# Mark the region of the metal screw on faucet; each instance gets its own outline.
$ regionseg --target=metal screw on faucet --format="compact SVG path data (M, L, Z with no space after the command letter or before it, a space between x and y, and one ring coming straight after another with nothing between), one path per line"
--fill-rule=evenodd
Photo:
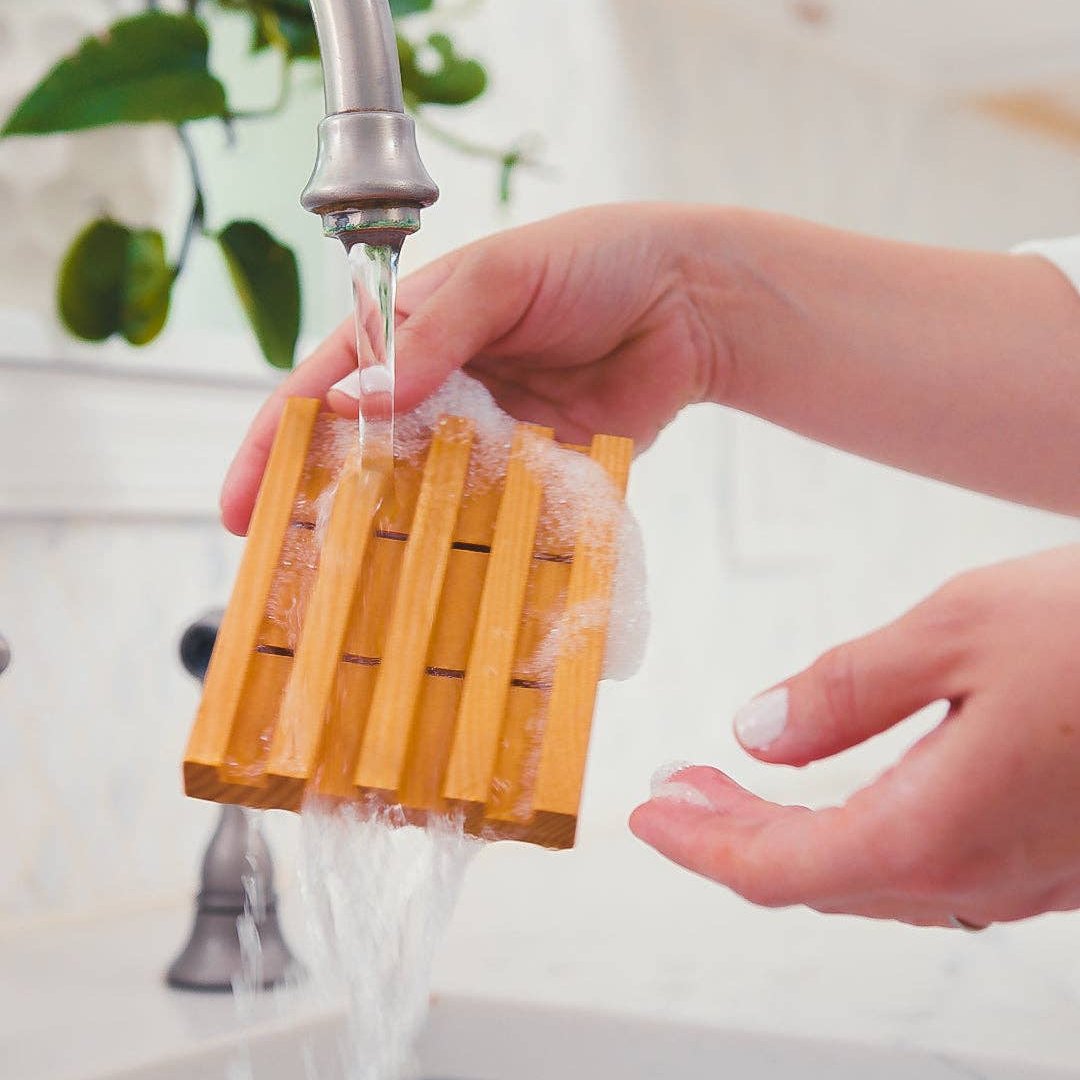
M235 979L242 976L243 962L237 920L244 914L246 902L251 902L260 940L262 986L274 986L300 970L283 937L277 916L270 851L261 835L252 831L241 807L224 804L204 857L194 923L188 942L167 972L166 981L175 988L208 991L232 991ZM188 673L201 680L205 677L223 612L214 610L190 625L180 641L180 657Z

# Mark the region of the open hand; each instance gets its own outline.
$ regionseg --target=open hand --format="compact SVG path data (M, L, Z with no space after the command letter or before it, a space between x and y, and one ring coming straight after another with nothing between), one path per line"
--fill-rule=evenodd
M736 734L748 751L761 761L800 766L861 743L939 698L951 702L947 718L887 773L842 806L816 811L761 800L712 767L683 769L630 819L633 832L669 858L763 905L775 907L803 904L823 912L846 913L925 925L956 925L951 916L978 926L1080 907L1080 545L963 575L889 626L828 652L810 668L751 702L736 718Z

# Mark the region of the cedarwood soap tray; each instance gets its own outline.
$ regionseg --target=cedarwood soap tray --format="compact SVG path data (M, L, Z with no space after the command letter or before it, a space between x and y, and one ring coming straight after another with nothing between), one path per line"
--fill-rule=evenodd
M307 797L369 801L402 808L407 820L421 822L431 813L461 812L468 831L493 839L518 839L556 848L573 846L597 685L602 673L618 542L618 517L584 500L571 537L557 527L559 511L545 499L544 462L553 451L551 430L517 424L496 475L474 484L470 464L476 432L470 419L444 415L421 453L397 462L392 474L362 469L341 447L355 444L355 425L322 412L319 400L289 400L270 456L233 593L218 636L183 766L186 794L215 801L298 810ZM609 476L617 501L623 498L632 456L631 440L601 435L588 448L562 448L589 457Z

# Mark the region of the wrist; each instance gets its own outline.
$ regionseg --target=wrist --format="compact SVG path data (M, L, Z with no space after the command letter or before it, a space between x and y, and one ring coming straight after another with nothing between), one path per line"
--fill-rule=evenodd
M776 227L769 214L734 207L680 206L670 239L675 266L701 340L701 401L746 408L752 395L750 387L761 349L762 337L777 328L777 287L772 283L765 240Z

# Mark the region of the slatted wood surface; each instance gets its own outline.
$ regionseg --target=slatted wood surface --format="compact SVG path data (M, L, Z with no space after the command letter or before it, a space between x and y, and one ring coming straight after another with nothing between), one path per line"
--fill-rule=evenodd
M351 455L355 426L321 413L315 400L291 399L286 406L262 485L234 592L220 630L183 767L187 794L220 802L299 810L305 798L364 800L403 807L409 820L422 822L430 812L461 811L470 831L492 839L519 839L558 848L573 845L597 685L601 675L618 539L613 515L585 508L578 535L569 541L544 520L544 493L537 462L553 436L551 430L518 424L504 475L480 484L467 483L475 433L469 420L445 416L435 428L422 463L398 462L392 473L360 469ZM598 435L589 448L568 448L591 456L623 496L633 449L629 440ZM557 625L560 645L549 663L538 662L541 645ZM320 504L332 498L326 522L315 535Z

